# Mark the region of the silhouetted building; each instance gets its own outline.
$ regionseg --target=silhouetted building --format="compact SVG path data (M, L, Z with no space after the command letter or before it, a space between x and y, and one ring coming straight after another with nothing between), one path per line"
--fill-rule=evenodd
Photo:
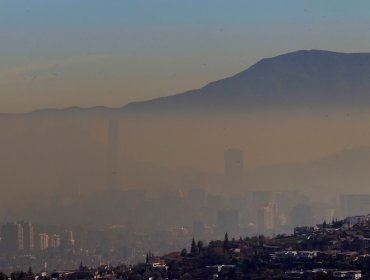
M24 234L22 225L18 223L7 223L2 226L1 232L1 236L2 240L1 241L3 250L8 253L16 253L24 250Z

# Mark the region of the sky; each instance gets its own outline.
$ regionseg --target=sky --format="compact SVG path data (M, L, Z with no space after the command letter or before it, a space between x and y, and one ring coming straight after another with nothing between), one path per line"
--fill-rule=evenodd
M365 0L352 1L336 0L268 0L181 0L137 0L133 1L123 0L65 0L61 1L39 0L1 0L0 5L0 113L25 112L43 108L60 108L72 106L88 107L101 105L113 107L121 107L129 102L173 94L200 87L212 81L232 75L245 69L261 59L301 49L321 49L345 52L370 52L370 2Z

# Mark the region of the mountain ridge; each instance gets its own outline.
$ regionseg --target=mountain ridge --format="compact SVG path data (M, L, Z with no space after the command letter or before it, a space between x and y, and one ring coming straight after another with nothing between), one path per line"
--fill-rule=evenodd
M295 109L345 108L358 109L366 109L370 107L370 53L346 53L313 49L315 50L299 50L268 58L264 58L246 69L231 76L211 82L200 88L186 91L172 95L155 98L143 101L136 101L117 108L99 106L84 108L75 106L62 109L47 108L25 113L30 115L71 113L84 114L160 114L177 112L181 113L224 112L246 112L277 111Z
M240 111L247 110L251 111L260 110L283 109L295 107L303 108L324 106L331 107L366 106L370 105L370 95L365 93L370 92L370 53L343 53L319 50L300 50L269 58L264 58L245 70L227 78L212 82L201 88L170 96L158 98L146 101L130 103L122 108L127 111L136 112L140 111L146 112L213 110ZM357 99L349 98L348 92L355 95Z

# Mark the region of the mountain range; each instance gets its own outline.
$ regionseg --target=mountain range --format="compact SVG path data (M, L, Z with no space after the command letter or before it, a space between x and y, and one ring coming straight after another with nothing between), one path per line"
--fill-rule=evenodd
M209 84L202 88L171 96L159 98L147 101L128 104L123 109L127 111L188 111L211 110L232 111L290 109L288 108L353 107L370 105L370 53L340 53L317 50L309 50L307 51L298 51L271 58L263 59L247 69L233 76Z
M324 107L328 108L368 107L370 103L370 53L342 53L318 50L301 50L270 58L263 59L245 70L233 76L210 83L202 88L166 97L158 98L146 101L131 103L121 109L127 112L197 112L214 110L219 111L247 111L276 110L294 108L306 108L311 109Z
M30 113L35 115L62 114L75 115L80 113L103 115L120 114L171 113L175 112L186 113L196 112L200 113L207 112L244 112L277 111L293 109L338 109L342 108L349 109L367 109L370 105L370 53L343 53L320 50L300 50L270 58L265 58L243 71L232 76L212 82L201 88L188 91L181 93L139 102L133 102L118 108L99 106L89 108L73 107L62 109L41 109Z

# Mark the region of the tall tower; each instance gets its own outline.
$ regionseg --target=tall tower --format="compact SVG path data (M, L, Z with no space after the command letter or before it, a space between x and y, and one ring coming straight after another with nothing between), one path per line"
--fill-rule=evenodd
M234 148L230 148L225 151L224 156L224 173L226 181L227 186L226 187L232 192L234 192L238 190L242 187L243 181L243 171L244 167L243 158L243 154L241 150L239 149Z
M111 188L116 188L118 185L118 178L119 154L120 150L119 143L119 121L117 120L110 120L109 123L108 132L108 136L107 159L107 179L108 187Z
M1 234L3 247L2 250L8 253L16 253L24 250L24 243L23 228L21 224L15 223L8 223L4 225L3 225L1 229Z
M24 249L26 252L30 252L33 251L34 247L34 228L32 223L30 222L23 222L24 221L20 222L20 224L23 228L23 245Z

